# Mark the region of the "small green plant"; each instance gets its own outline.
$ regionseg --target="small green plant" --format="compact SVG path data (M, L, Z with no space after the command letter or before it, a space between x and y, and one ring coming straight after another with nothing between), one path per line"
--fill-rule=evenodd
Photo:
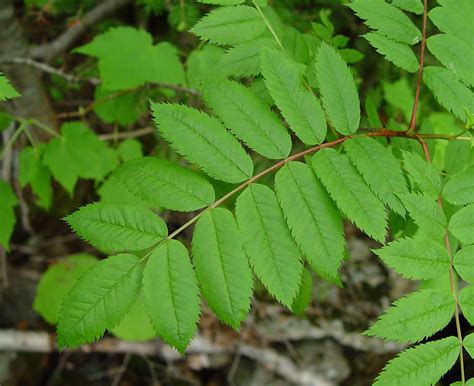
M61 185L71 192L78 177L100 180L113 170L108 185L117 191L106 200L84 206L64 219L81 238L111 256L93 264L83 273L55 311L59 347L74 347L100 338L106 330L115 332L133 308L139 310L139 322L183 354L197 328L202 296L220 321L237 330L249 313L255 276L275 299L298 315L310 301L311 271L335 285L342 286L339 271L346 258L343 218L383 245L374 251L388 267L407 279L421 281L449 279L449 288L423 288L396 301L364 334L384 339L415 344L390 361L375 381L375 385L433 385L459 360L461 386L474 382L466 379L463 351L474 357L474 334L462 335L460 313L474 326L474 172L470 131L474 106L472 65L465 54L473 51L472 34L466 32L474 16L471 0L443 0L429 12L427 1L411 0L355 0L348 5L371 30L362 36L389 61L406 72L416 73L415 94L407 109L400 96L411 92L405 81L384 85L386 96L402 113L402 124L391 118L383 124L378 114L379 102L376 93L368 93L362 112L356 78L347 63L361 58L342 35L336 35L327 12L320 12L321 23L313 23L311 34L284 25L266 1L216 0L204 2L219 5L190 28L206 45L190 54L187 64L187 82L198 90L207 111L178 103L150 102L158 135L187 162L173 162L155 157L124 157L120 167L116 153L92 137L80 123L65 124L59 137L48 143L42 156ZM134 89L148 82L170 82L180 87L186 81L174 47L165 42L154 45L145 32L121 27L111 29L75 51L97 58L104 93ZM455 132L433 130L425 117L419 101L424 84L440 104L467 127ZM188 222L170 232L157 213L164 209L192 213ZM457 336L416 344L444 328L454 318ZM191 248L177 238L194 225ZM65 156L76 158L73 174L62 169ZM428 17L441 33L427 37ZM78 150L69 137L80 131L83 142ZM128 62L117 60L126 50L135 60ZM433 158L434 142L445 158ZM421 31L411 19L421 15ZM459 290L457 275L468 284ZM411 47L420 45L419 59ZM36 156L27 152L24 163ZM22 179L34 187L32 177ZM411 232L410 221L418 226ZM10 209L16 200L8 200Z

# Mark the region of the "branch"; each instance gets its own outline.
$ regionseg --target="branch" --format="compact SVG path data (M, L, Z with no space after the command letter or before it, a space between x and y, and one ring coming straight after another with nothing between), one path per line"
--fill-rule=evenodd
M1 58L0 63L22 64L31 66L45 73L56 75L70 82L79 83L88 83L96 86L101 83L101 79L96 77L85 78L64 72L63 70L59 69L42 62L30 58L18 57L14 57L12 58ZM178 92L193 95L201 95L197 90L173 84L162 82L156 82L151 84L151 86L168 89Z
M95 85L100 83L100 78L84 78L69 74L61 70L51 66L42 62L37 61L30 58L16 57L12 58L4 58L0 59L0 63L11 64L21 64L28 65L46 73L56 75L70 82L78 83L82 82L89 83Z
M90 27L99 21L123 6L131 2L131 0L105 0L100 2L97 6L87 13L73 26L69 28L62 34L54 40L48 43L37 46L30 49L29 56L36 59L42 59L47 62L49 62L70 46Z
M340 144L348 140L359 136L380 137L401 137L419 141L425 138L434 139L453 140L458 138L455 136L444 135L442 134L438 135L434 134L427 137L423 134L418 134L410 133L407 131L391 131L383 128L379 130L361 134L355 134L344 136L333 141L320 144L290 156L284 159L255 175L247 180L203 210L169 235L166 239L171 239L175 237L188 227L198 220L202 215L225 202L225 201L262 177L277 170L282 167L287 163L291 161L297 160L306 156L314 153L324 148L329 148ZM153 246L155 247L161 243L161 242ZM147 254L144 258L145 258L149 255ZM150 252L153 251L153 247Z
M206 355L227 354L232 357L239 350L240 354L244 355L289 381L302 386L336 386L333 382L309 369L301 369L289 359L270 348L257 347L246 343L225 346L217 344L198 334L191 342L186 352L187 355ZM94 344L84 345L74 350L66 350L86 353L95 352L121 354L134 354L144 356L158 356L170 362L184 359L177 351L158 341L144 342L128 342L113 338L107 337ZM49 353L58 351L54 336L44 332L7 330L0 330L0 352L14 351L26 352Z
M426 39L427 22L428 6L428 0L424 0L424 9L423 16L422 35L421 48L419 69L417 78L417 82L415 96L411 118L408 131L412 133L415 129L416 123L416 116L417 114L422 82L424 66L425 57Z
M364 352L369 352L380 355L399 352L405 349L407 345L365 336L357 332L346 331L340 322L335 321L331 322L327 322L319 326L314 325L306 319L288 318L285 319L278 313L278 319L273 319L269 322L277 327L272 328L269 324L261 322L255 325L255 331L258 336L269 342L300 341L319 341L325 339L331 339L341 346Z
M122 139L135 138L151 134L155 131L152 127L146 127L144 128L128 132L120 132L116 133L104 134L99 135L100 139L105 141L110 140L115 140Z

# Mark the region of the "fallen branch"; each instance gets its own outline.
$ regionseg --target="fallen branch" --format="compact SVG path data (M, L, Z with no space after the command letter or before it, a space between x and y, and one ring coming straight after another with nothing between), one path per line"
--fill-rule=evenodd
M0 59L0 63L11 64L21 64L28 65L37 69L45 73L56 75L70 82L79 83L90 83L96 85L100 83L100 79L96 78L84 78L69 74L61 70L51 66L45 63L34 60L35 59L20 57L16 57L10 58L7 57Z
M309 321L302 319L290 318L284 319L282 318L277 320L273 320L268 324L261 322L255 326L256 331L259 336L268 341L275 342L313 340L331 339L340 345L364 352L370 352L378 354L394 353L402 351L407 345L368 337L364 336L357 332L347 332L340 323L335 321L321 326L314 326ZM278 326L276 328L271 326Z
M131 2L131 0L105 0L100 2L97 6L83 16L76 24L69 28L62 34L54 40L48 43L37 46L30 49L29 56L35 59L41 59L47 62L49 62L57 56L63 51L71 46L86 30L99 21L123 6Z
M229 354L229 359L237 352L255 361L268 370L297 385L306 386L336 386L333 382L320 375L316 374L312 371L300 368L288 358L267 347L265 348L257 347L244 343L237 345L222 346L212 342L207 338L197 334L186 351L186 356L199 355L215 355ZM93 344L82 346L74 350L67 350L68 353L72 351L85 353L92 352L123 354L132 354L144 356L158 356L169 362L185 359L177 351L158 341L146 342L128 342L113 338L107 337ZM7 330L0 330L0 352L25 352L50 353L58 350L54 337L46 332Z

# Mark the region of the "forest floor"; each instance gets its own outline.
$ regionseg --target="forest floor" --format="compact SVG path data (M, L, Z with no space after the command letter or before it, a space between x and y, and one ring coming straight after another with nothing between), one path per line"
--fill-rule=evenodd
M281 306L273 304L263 291L257 291L258 299L254 299L250 316L243 325L239 334L218 322L211 312L204 311L201 317L199 332L184 357L159 342L124 342L112 337L74 351L56 352L53 328L42 320L32 307L38 281L45 266L45 255L59 257L72 251L82 250L87 251L88 247L71 235L49 235L54 226L20 244L13 244L8 271L9 286L0 293L0 347L9 344L11 351L0 352L0 382L1 386L108 385L200 385L273 386L296 385L327 386L369 386L384 364L405 346L366 337L361 334L393 300L412 290L413 284L386 270L369 249L378 246L351 226L347 226L349 258L344 265L342 276L345 289L340 289L316 278L313 295L313 300L304 318L294 317ZM441 335L447 335L453 327L449 325ZM449 373L445 378L448 385L450 380Z

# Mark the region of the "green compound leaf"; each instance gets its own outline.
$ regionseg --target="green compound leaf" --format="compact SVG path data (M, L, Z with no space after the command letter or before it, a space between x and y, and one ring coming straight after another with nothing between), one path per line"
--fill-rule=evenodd
M4 180L0 178L0 205L15 207L18 203L18 200L14 192L9 183Z
M375 99L372 95L368 95L366 98L364 106L365 108L365 112L367 116L368 124L372 127L382 127L383 125L380 119L378 108L374 99Z
M196 330L200 311L199 290L197 280L187 250L181 242L174 240L167 240L154 251L149 258L143 274L143 286L146 310L158 335L167 343L176 348L183 354Z
M316 62L315 66L318 84L320 88L322 103L329 120L336 130L342 134L346 135L354 133L358 129L360 121L360 104L358 94L354 80L349 68L340 55L340 54L327 44L322 42L316 56Z
M102 80L102 89L107 90L120 90L136 88L146 83L153 83L164 82L174 84L185 84L183 68L178 56L178 49L167 42L162 42L154 46L151 35L146 31L129 27L114 27L95 37L93 41L86 45L75 49L74 52L98 58L100 75ZM134 58L132 60L123 61L124 57Z
M437 199L441 191L441 180L437 171L432 164L427 163L419 154L406 151L402 151L404 164L404 168L409 174L413 184L419 188L421 192L433 198Z
M429 239L419 238L416 239L404 238L393 242L382 248L374 251L386 264L407 279L418 280L425 280L433 278L438 278L448 273L450 263L450 259L445 249L437 242Z
M449 222L449 230L457 239L466 244L474 244L474 203L468 206L461 209L452 216Z
M156 337L156 333L149 317L145 310L143 302L142 296L138 296L135 302L117 326L111 331L113 335L123 340L130 341L147 341Z
M194 49L189 55L186 62L186 73L189 86L198 90L201 86L201 83L209 77L223 77L223 72L220 65L220 62L225 52L222 48L210 45L205 45L200 49Z
M403 77L393 82L382 82L382 86L384 94L384 98L390 107L391 106L396 114L402 113L402 115L406 122L409 122L412 114L414 95L412 88L407 79ZM394 138L393 142L396 143L398 139ZM414 147L409 145L407 146L412 149ZM380 126L374 126L377 127L382 127Z
M445 151L444 170L450 175L455 175L465 169L469 162L471 147L471 143L468 141L452 141L447 144Z
M139 205L120 203L104 203L88 204L65 218L65 220L76 233L82 238L86 240L92 245L105 251L128 251L141 250L150 247L162 240L167 236L167 228L163 220L156 215L151 211Z
M463 343L464 348L468 351L469 355L474 359L474 333L471 333L464 338ZM466 384L469 386L469 383L472 379Z
M470 245L465 247L458 251L454 257L454 266L457 272L462 279L470 283L474 283L474 245Z
M427 46L430 51L443 65L454 73L456 77L468 86L474 86L474 71L472 71L472 66L469 60L466 60L466 52L472 52L472 46L454 36L445 34L438 34L427 39Z
M112 176L102 184L98 190L98 193L102 202L124 203L137 204L141 205L145 207L154 207L150 203L143 201L139 198L135 196L127 190L125 188L117 179Z
M143 157L145 158L135 159L126 162L114 171L112 178L116 179L125 189L141 200L147 202L153 207L157 208L162 207L173 210L180 211L189 211L196 210L209 205L215 200L215 194L212 185L203 177L191 169L180 166L169 161L152 157Z
M393 40L406 44L412 45L421 41L422 37L421 33L408 16L395 6L387 3L383 0L354 0L349 6L361 19L365 20L366 25L376 30L381 34Z
M236 207L237 222L244 238L244 247L254 271L258 277L273 296L284 305L290 308L299 289L302 267L300 253L288 229L274 193L270 188L259 184L252 184L237 198Z
M15 212L13 206L8 206L0 204L0 215L2 219L0 223L0 245L4 247L6 251L10 251L10 247L9 245L10 239L13 233L14 227L16 223L16 219Z
M442 32L455 37L470 45L472 51L474 45L472 41L472 37L474 34L474 26L471 22L474 17L474 4L469 0L461 0L459 1L453 0L442 2L443 7L435 7L428 13L431 20L436 26Z
M432 197L421 194L413 193L398 194L405 207L419 228L418 234L437 240L441 240L444 236L446 232L447 224L446 216L438 204Z
M394 156L390 148L384 146L374 139L367 137L357 137L344 142L344 147L349 158L371 189L381 201L389 206L392 210L401 215L404 216L406 212L397 194L404 193L408 191L401 167L399 162Z
M471 284L460 291L459 302L462 312L464 316L473 327L474 325L474 288Z
M472 378L463 383L460 381L450 384L450 386L474 386L474 378Z
M139 140L130 138L121 142L117 148L117 152L122 161L126 162L130 160L143 157L143 146Z
M141 285L142 269L139 258L129 254L119 254L101 261L95 265L84 274L80 278L65 298L59 316L57 331L59 348L70 347L76 347L84 343L89 343L101 337L106 329L110 331L119 323L134 303L139 293Z
M46 146L44 152L43 161L49 168L54 178L72 195L76 182L79 177L88 179L101 180L108 174L117 167L118 161L117 153L113 149L109 148L105 142L99 139L97 135L88 127L81 122L67 122L61 126L61 137L52 139Z
M446 326L452 318L455 308L455 302L453 296L448 292L436 289L424 289L397 300L379 319L365 334L369 336L376 336L385 339L401 342L416 342L432 335Z
M289 162L277 174L275 178L275 186L278 199L292 234L313 269L323 278L341 286L338 271L344 258L345 244L342 220L334 204L321 184L312 171L310 167L300 162Z
M38 285L33 307L49 324L57 324L61 305L64 299L79 278L98 261L96 257L88 254L77 254L69 256L50 266L42 276Z
M246 317L250 307L250 298L252 294L252 273L246 256L244 252L242 238L233 215L228 209L216 208L204 214L197 222L192 241L192 248L193 260L200 286L204 296L212 309L220 320L236 329L240 328L240 324Z
M310 304L312 299L313 280L311 274L307 269L303 268L301 282L299 291L292 304L291 309L294 314L298 316L303 316L306 310Z
M461 347L459 341L456 337L449 337L440 340L422 344L404 351L386 365L383 371L377 378L373 386L392 386L415 385L434 385L454 364L459 355Z
M308 145L314 145L322 142L326 136L327 128L326 121L319 101L313 93L302 86L299 71L296 62L292 61L288 56L274 49L268 49L262 52L261 57L262 74L265 80L265 84L277 106L288 123L291 128L302 142Z
M202 89L205 102L230 130L236 137L240 139L249 147L264 156L270 159L281 159L287 157L291 149L291 139L289 134L278 118L265 103L246 87L239 83L230 80L208 81Z
M20 96L20 95L10 83L8 79L1 73L0 74L0 102Z
M422 1L423 0L393 0L391 4L403 10L414 13L418 15L422 15L424 11L424 7Z
M116 96L118 95L116 91L107 91L103 90L101 84L96 87L94 98L94 111L100 119L106 123L117 123L122 126L125 126L136 122L139 118L146 110L146 102L140 92L131 92Z
M449 202L455 205L465 205L469 204L474 203L474 166L467 167L467 169L451 178L446 184L443 189L443 198Z
M260 54L267 48L278 48L275 40L267 38L260 38L249 42L243 43L231 48L224 54L220 63L222 71L227 74L239 77L257 76L260 72Z
M7 252L9 251L9 242L15 226L16 220L14 209L14 207L19 203L12 189L8 183L0 178L0 217L3 221L0 221L0 245L4 247Z
M253 173L253 167L252 160L239 143L224 127L217 119L190 107L174 104L152 104L152 109L155 122L162 137L170 143L172 147L185 157L189 161L199 166L205 173L214 178L225 182L234 183L241 182L251 177Z
M266 27L263 20L256 9L245 5L239 5L235 6L225 7L215 9L210 12L200 20L189 31L198 36L203 40L207 40L213 44L224 45L234 45L250 41L259 37L265 31Z
M23 148L20 152L19 157L19 176L18 176L20 185L23 189L26 185L30 185L32 191L36 197L35 203L42 208L49 209L53 200L53 193L51 185L51 175L49 170L42 162L41 158L45 148L41 145L33 148L28 146Z
M338 153L333 149L326 148L321 150L314 155L312 159L312 166L317 176L334 200L339 209L358 227L368 235L378 241L383 243L385 239L387 224L386 213L384 206L372 192L356 169L350 162L348 156Z
M474 113L474 94L470 89L459 81L454 73L446 68L431 66L424 68L423 79L428 88L432 91L436 99L441 105L460 119L464 121L467 120L465 108Z
M380 34L371 32L364 35L363 36L378 52L395 65L409 72L413 73L417 71L419 67L418 59L416 57L413 51L409 46L386 37Z

